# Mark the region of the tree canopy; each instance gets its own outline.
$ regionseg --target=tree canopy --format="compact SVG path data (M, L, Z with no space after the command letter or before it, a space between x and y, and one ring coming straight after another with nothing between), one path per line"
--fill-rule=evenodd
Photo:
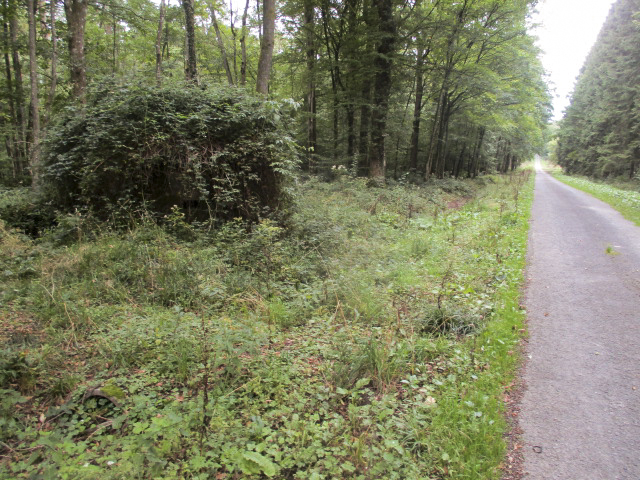
M0 8L3 20L4 77L0 81L4 150L0 158L0 174L4 183L28 180L38 169L39 142L67 106L85 103L88 90L109 80L123 85L133 81L151 86L179 85L185 78L194 85L229 84L235 88L260 91L273 100L289 98L302 106L290 119L298 143L305 148L304 168L313 173L327 173L339 165L360 176L399 178L406 174L416 182L434 176L475 176L483 172L510 170L543 146L545 126L549 116L549 99L537 51L526 25L535 0L466 0L458 2L431 0L283 0L275 4L246 2L223 4L208 0L154 3L150 0L105 0L97 3L84 0L50 0L33 3L35 28L28 29L28 9L18 0L4 0ZM275 33L270 31L275 16Z

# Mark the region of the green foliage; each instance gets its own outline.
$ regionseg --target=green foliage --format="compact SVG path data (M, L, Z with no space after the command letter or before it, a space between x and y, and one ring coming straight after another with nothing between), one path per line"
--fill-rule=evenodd
M296 164L295 145L287 135L282 105L254 97L239 89L203 89L181 86L161 88L107 83L94 91L86 107L69 109L50 131L43 150L43 179L46 193L57 208L66 212L81 211L101 220L108 220L117 226L131 226L135 219L150 214L159 219L166 215L173 228L180 228L180 213L188 223L197 220L228 220L239 217L255 222L262 217L281 218L289 205L290 197L287 193L287 183L291 180Z
M22 393L32 393L36 386L36 382L41 372L38 359L23 350L4 349L0 351L0 388L6 389L13 385Z
M27 401L27 399L14 389L8 389L0 388L0 440L6 441L15 436L16 433L21 427L16 415L16 409L18 405Z
M19 230L25 234L34 237L38 236L44 231L55 223L56 215L55 209L49 204L43 202L41 198L30 190L23 187L4 190L0 190L0 218L10 226Z
M12 333L33 322L32 341L10 345L1 353L4 381L0 417L0 431L10 450L3 451L0 475L9 477L130 478L258 478L343 479L496 478L504 449L501 395L513 368L523 312L518 305L532 183L528 175L483 182L446 181L426 187L404 186L369 188L364 180L345 177L331 184L313 180L297 186L298 207L285 228L265 219L249 230L238 220L208 231L186 223L178 211L161 227L145 221L132 231L81 236L65 247L49 241L55 230L36 243L10 231L3 232L3 262L19 254L34 268L30 277L7 276L5 289L11 293L0 308ZM29 400L18 393L18 377L26 380Z

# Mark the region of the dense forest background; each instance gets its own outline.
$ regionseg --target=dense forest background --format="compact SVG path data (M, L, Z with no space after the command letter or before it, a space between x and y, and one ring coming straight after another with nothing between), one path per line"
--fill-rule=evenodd
M601 178L624 176L632 178L637 174L640 158L640 29L639 24L640 2L636 0L619 0L614 5L595 45L589 55L578 78L571 102L561 123L558 133L556 160L568 173L576 173Z
M476 176L481 172L510 170L544 146L550 103L537 50L527 30L528 16L536 1L465 0L458 2L416 0L412 2L393 0L292 0L251 4L226 4L209 0L155 3L147 0L89 0L40 1L3 0L1 7L3 62L1 136L4 144L0 158L0 178L5 184L28 182L33 174L37 180L41 141L70 105L83 106L92 95L102 97L116 87L134 83L152 87L184 89L184 79L204 90L220 84L265 92L264 66L259 65L261 50L272 41L275 45L268 83L268 97L278 102L286 99L297 108L283 115L301 149L302 166L310 172L330 175L337 169L346 169L355 175L399 178L407 174L414 180L448 176Z

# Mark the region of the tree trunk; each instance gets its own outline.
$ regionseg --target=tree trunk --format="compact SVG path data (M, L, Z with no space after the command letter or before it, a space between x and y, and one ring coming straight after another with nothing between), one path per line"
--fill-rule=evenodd
M369 149L371 110L371 84L370 77L366 76L363 82L362 93L362 104L360 110L360 129L359 136L358 159L358 176L368 176L369 162Z
M258 93L264 94L268 94L269 81L271 69L275 35L275 19L276 15L275 0L263 0L263 29L261 41L261 49L258 66L256 89Z
M216 16L215 11L214 5L211 3L209 3L209 8L216 37L218 47L220 51L223 65L227 78L229 85L233 85L234 83L233 76L229 64L221 33L219 27Z
M344 43L344 53L343 57L347 64L347 73L345 77L346 85L340 84L345 95L344 104L346 116L347 130L347 146L348 168L352 171L357 171L358 159L356 155L357 150L356 141L356 110L357 92L358 86L356 82L359 76L359 71L362 67L363 63L358 50L359 38L358 28L360 24L358 17L358 13L360 0L345 0L344 5L345 10L342 15L347 17L347 26L342 43Z
M338 164L339 123L339 104L337 87L334 74L332 77L333 103L332 113L333 121L332 135L333 141L332 155L334 166Z
M446 87L447 75L445 75L445 79L441 88L434 117L432 131L430 139L425 171L425 180L429 180L432 170L434 157L435 157L438 139L438 133L440 129L446 95Z
M454 168L454 172L453 173L455 178L458 179L464 163L464 156L466 152L467 147L467 143L465 142L464 142L456 163Z
M347 155L350 163L354 162L355 154L355 142L356 138L355 131L355 107L352 101L350 101L346 104L347 130ZM348 167L351 168L352 164Z
M485 132L485 127L480 127L478 130L478 137L474 147L472 156L469 162L468 176L472 178L476 178L478 174L479 160L480 153L482 145Z
M195 23L194 0L181 0L183 9L185 14L186 44L186 59L185 76L188 83L198 84L196 49L195 36Z
M19 28L16 13L16 9L15 0L10 0L9 5L9 28L15 88L16 115L17 123L19 157L22 159L27 159L26 137L27 139L25 100L21 65L17 37Z
M386 123L388 111L388 105L391 88L391 72L392 62L391 57L394 49L396 37L396 29L393 17L393 0L374 0L375 10L377 15L380 38L374 63L375 71L374 94L374 103L371 118L371 148L369 158L369 176L373 178L384 178L386 165L385 154Z
M39 152L40 130L39 100L38 93L38 79L36 49L36 20L35 13L36 5L35 0L27 0L29 35L30 82L31 90L31 98L32 142L30 152L30 165L32 176L32 186L35 191L39 186Z
M169 33L169 23L165 21L165 28L164 39L162 48L163 58L170 59L170 55L169 40L170 36ZM166 52L166 57L165 54L165 50Z
M51 64L51 81L46 103L46 107L47 123L51 118L51 113L57 85L57 67L58 57L57 48L56 19L56 0L50 0L51 39L52 43Z
M419 146L419 139L422 104L423 93L424 87L423 74L424 54L423 50L420 46L417 51L416 72L416 81L415 79L416 91L414 108L412 134L410 142L409 167L410 173L415 173L417 169L417 165Z
M356 174L361 177L365 177L369 175L370 135L372 111L371 106L372 84L371 74L367 73L362 78L360 98L361 103L360 108L360 116L358 147L356 154L357 158L357 170ZM364 44L364 51L360 59L360 64L362 69L368 72L373 70L373 60L375 57L375 44L373 39L373 35L375 29L374 12L370 0L364 0L362 3L362 14L367 32L372 32L366 34Z
M115 76L117 69L117 55L118 51L117 34L117 30L118 24L117 19L114 12L112 19L112 32L111 30L112 36L112 71Z
M64 6L68 29L68 39L70 58L70 67L71 81L73 88L73 96L85 104L86 88L87 84L86 79L86 63L84 47L86 19L88 0L64 0Z
M444 104L442 108L439 131L437 141L435 169L437 178L443 178L444 176L447 149L448 129L451 107L450 96L447 94L444 99Z
M242 28L240 41L241 47L241 53L242 57L241 64L241 78L240 82L243 87L246 83L247 63L246 41L247 33L246 25L247 21L248 11L250 0L246 0L245 8L242 19Z
M156 82L157 86L160 86L162 82L162 48L163 32L165 16L165 0L161 0L159 15L158 26L155 45L156 60L155 64L156 70Z
M234 22L233 13L233 0L229 0L230 18L230 28L232 36L233 42L233 52L232 56L233 62L233 84L238 84L237 57L237 35Z
M496 144L496 152L495 156L496 164L496 171L500 173L502 159L503 155L504 146L504 142L500 136Z
M339 121L339 99L338 88L340 81L340 70L339 66L340 56L340 42L332 41L332 33L329 24L331 18L331 14L329 8L329 2L324 1L321 10L325 44L327 54L327 58L331 60L328 65L331 80L332 106L333 127L332 130L333 147L332 149L333 165L338 165Z
M314 5L312 0L305 0L304 5L304 20L305 32L307 75L307 93L305 99L305 111L307 115L307 166L310 172L314 170L314 159L316 154L317 144L316 117L316 89L315 80L316 56L314 30L315 26L315 18Z
M4 0L2 5L3 9L3 40L4 54L5 70L7 86L7 95L10 125L14 128L18 125L15 106L15 95L13 87L13 83L11 67L9 37L9 28L6 21L8 14L6 0ZM14 135L11 128L7 133L6 144L8 156L12 159L14 174L15 177L20 168L19 161L19 156Z

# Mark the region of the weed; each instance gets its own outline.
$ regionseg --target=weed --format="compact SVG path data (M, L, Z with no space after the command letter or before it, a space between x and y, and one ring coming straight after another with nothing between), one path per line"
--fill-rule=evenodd
M481 317L470 312L466 312L462 309L434 307L426 310L415 322L415 327L417 332L423 335L443 335L449 333L457 335L467 335L480 328L482 321Z
M36 387L37 382L41 374L41 367L39 359L25 350L2 349L0 352L0 388L6 389L12 387L16 388L20 393L33 393Z
M606 254L613 256L619 255L619 252L616 251L612 245L608 245L605 250Z

